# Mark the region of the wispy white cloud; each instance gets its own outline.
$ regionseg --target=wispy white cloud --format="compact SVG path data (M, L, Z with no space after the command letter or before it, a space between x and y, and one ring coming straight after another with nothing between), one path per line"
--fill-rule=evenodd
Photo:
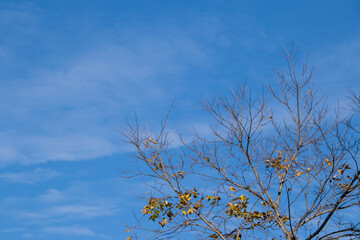
M51 226L42 228L40 231L47 234L52 235L58 235L69 236L90 237L94 237L104 239L110 239L112 238L104 234L97 233L90 229L91 228L76 225L74 226Z
M62 216L63 215L70 216L74 216L77 218L92 218L102 216L108 216L115 215L118 211L113 204L107 202L107 204L104 202L99 202L98 205L69 205L57 206L49 209L48 212L52 215Z
M1 33L7 32L6 37L1 39L0 48L0 63L3 69L0 69L2 77L2 83L12 81L6 77L9 71L16 70L20 61L22 63L28 61L23 58L17 56L18 53L14 46L24 46L26 43L38 29L42 13L41 9L37 7L35 4L28 1L24 1L20 4L12 2L12 3L2 1L0 4L0 29ZM25 64L22 64L22 69L26 68Z
M4 3L0 5L0 25L19 25L30 24L34 22L38 18L36 13L39 13L40 9L38 8L33 4L29 2L25 2L22 4L8 4Z
M9 143L5 143L1 146L0 147L0 166L8 165L8 164L17 162L19 159L23 159L25 158L19 151L15 146L11 145L5 145ZM1 135L0 133L0 137L1 139Z
M14 163L30 164L56 160L69 161L89 159L110 155L121 151L118 145L118 137L114 130L118 123L125 116L120 114L131 112L131 108L147 106L154 104L169 106L165 99L173 99L176 88L172 88L173 93L166 90L166 86L177 84L181 79L181 75L191 64L203 64L206 55L197 42L180 35L170 36L153 36L149 34L146 39L140 32L130 41L116 43L106 43L102 46L79 55L54 69L35 69L28 79L24 79L21 85L7 85L0 89L0 99L1 111L5 111L9 117L5 122L0 120L0 124L7 125L7 131L3 131L0 135L0 153L2 165Z
M40 206L32 205L33 209L12 209L9 214L14 218L34 224L42 224L50 222L66 222L70 219L94 219L98 217L109 216L113 216L119 213L118 205L117 207L114 203L114 200L110 199L101 199L98 201L84 202L80 202L73 204L61 204L53 206L45 205L47 206Z
M355 36L351 38L345 39L337 44L325 45L323 48L314 50L314 55L311 55L310 58L312 63L319 66L314 76L316 85L321 87L321 90L326 90L329 94L329 101L334 104L340 99L341 102L345 102L349 89L360 90L360 86L359 82L360 76L360 68L358 67L360 60L360 36Z
M55 189L48 189L44 194L39 197L40 200L47 202L56 202L61 200L65 197L63 193Z
M6 228L1 230L3 231L1 232L11 233L18 232L22 232L26 229L24 228Z
M31 171L15 173L1 173L0 175L0 179L10 182L28 184L32 184L43 181L48 181L46 180L52 179L58 176L59 174L56 170L38 168L32 171Z
M22 237L28 238L32 238L35 236L33 234L29 233L24 233L23 232Z
M76 226L61 226L57 227L47 227L42 229L42 232L53 234L67 235L71 235L86 236L92 237L96 236L96 233L88 228L84 227Z
M68 161L88 159L93 159L97 157L107 156L117 151L117 146L113 143L103 137L87 135L84 132L84 135L52 136L54 137L38 137L34 136L28 138L23 142L23 146L27 149L27 158L23 159L22 163L29 164L60 160L64 161Z
M122 210L121 203L134 204L134 203L127 203L127 197L124 199L122 191L127 191L121 183L116 179L109 179L102 181L79 182L74 183L67 188L63 190L51 188L39 195L34 197L8 197L3 199L0 203L0 210L6 215L13 219L17 219L18 223L41 225L55 222L60 223L72 221L76 218L76 221L85 221L102 217L117 216ZM115 188L120 190L114 196L113 189Z

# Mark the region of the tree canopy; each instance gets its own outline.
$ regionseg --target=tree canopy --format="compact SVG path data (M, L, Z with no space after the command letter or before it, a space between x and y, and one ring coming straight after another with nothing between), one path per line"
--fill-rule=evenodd
M262 95L254 97L244 84L240 84L226 96L221 95L200 102L201 109L209 114L214 122L209 133L203 137L195 131L192 140L181 138L181 146L171 146L172 142L166 129L167 117L161 126L161 130L155 135L151 129L141 128L138 122L125 124L120 131L126 142L136 148L133 157L139 160L141 167L125 172L127 177L143 177L152 183L140 214L139 224L128 228L129 239L175 239L185 232L190 233L193 239L292 239L354 239L360 237L359 218L356 213L359 209L360 170L358 165L360 145L360 129L357 120L360 110L360 96L355 92L351 92L348 98L351 102L346 106L328 107L326 95L320 95L313 85L313 77L314 69L309 67L306 59L303 65L299 66L296 52L292 48L284 54L287 64L286 70L275 70L276 84L266 82Z

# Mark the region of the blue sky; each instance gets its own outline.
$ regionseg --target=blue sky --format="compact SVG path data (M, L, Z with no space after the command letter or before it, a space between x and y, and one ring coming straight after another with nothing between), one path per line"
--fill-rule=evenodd
M131 222L132 212L141 209L144 204L132 194L143 194L147 188L139 182L120 178L118 170L131 167L130 148L122 143L116 130L125 119L132 117L134 111L152 127L162 119L172 100L176 101L170 120L170 128L188 131L194 126L206 132L208 118L195 107L198 99L207 98L218 92L223 93L247 77L249 86L259 91L264 80L272 82L273 67L283 67L285 63L281 56L282 45L290 46L292 41L305 53L310 49L310 63L319 67L314 77L316 86L323 92L328 92L330 103L345 102L348 89L360 90L360 1L147 1L75 0L12 1L2 0L0 4L0 137L0 239L122 239L127 235L120 223Z

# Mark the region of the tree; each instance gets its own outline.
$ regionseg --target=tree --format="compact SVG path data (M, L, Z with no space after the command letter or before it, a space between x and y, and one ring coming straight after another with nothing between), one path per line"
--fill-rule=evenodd
M147 129L142 129L137 122L123 126L121 132L127 142L135 147L136 151L133 156L143 165L134 171L127 171L127 177L139 176L152 179L151 192L142 211L143 218L138 225L126 231L133 234L127 239L135 239L138 233L143 233L140 239L171 239L183 232L190 232L195 239L308 239L355 239L360 237L360 228L358 214L359 208L360 170L358 164L360 145L360 132L356 122L360 109L360 97L353 91L350 97L352 101L350 108L335 108L334 114L328 109L325 96L319 96L312 83L314 69L309 68L307 58L301 71L298 71L296 53L291 48L284 56L287 62L287 71L275 70L276 86L267 83L261 96L254 98L244 85L230 92L229 96L219 96L201 102L201 109L209 113L214 121L210 136L203 137L195 132L192 141L181 139L182 147L173 147L165 129L167 118L156 136ZM152 222L148 229L142 225L142 220Z

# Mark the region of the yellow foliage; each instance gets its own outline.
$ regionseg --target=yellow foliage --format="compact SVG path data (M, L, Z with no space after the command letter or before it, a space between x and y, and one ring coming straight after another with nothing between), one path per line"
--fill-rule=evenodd
M187 214L192 214L194 211L193 207L192 209L191 207L189 210L188 208Z
M186 193L181 195L178 197L182 200L187 201L187 202L191 200L191 193Z
M182 171L178 171L178 173L179 177L184 178L183 174L185 173Z
M209 202L211 200L213 201L209 204L212 205L219 204L217 203L221 200L220 196L211 196L209 194L206 198Z
M300 176L305 172L296 170L297 174L295 175Z
M243 202L247 200L247 198L243 195L241 195L240 198L241 201Z
M333 166L332 160L331 162L329 159L326 159L326 161L329 166Z
M201 201L202 200L198 201L194 207L195 209L199 209L204 206L202 205Z
M163 228L165 224L168 223L167 219L165 218L164 217L162 222L159 222L159 223Z

